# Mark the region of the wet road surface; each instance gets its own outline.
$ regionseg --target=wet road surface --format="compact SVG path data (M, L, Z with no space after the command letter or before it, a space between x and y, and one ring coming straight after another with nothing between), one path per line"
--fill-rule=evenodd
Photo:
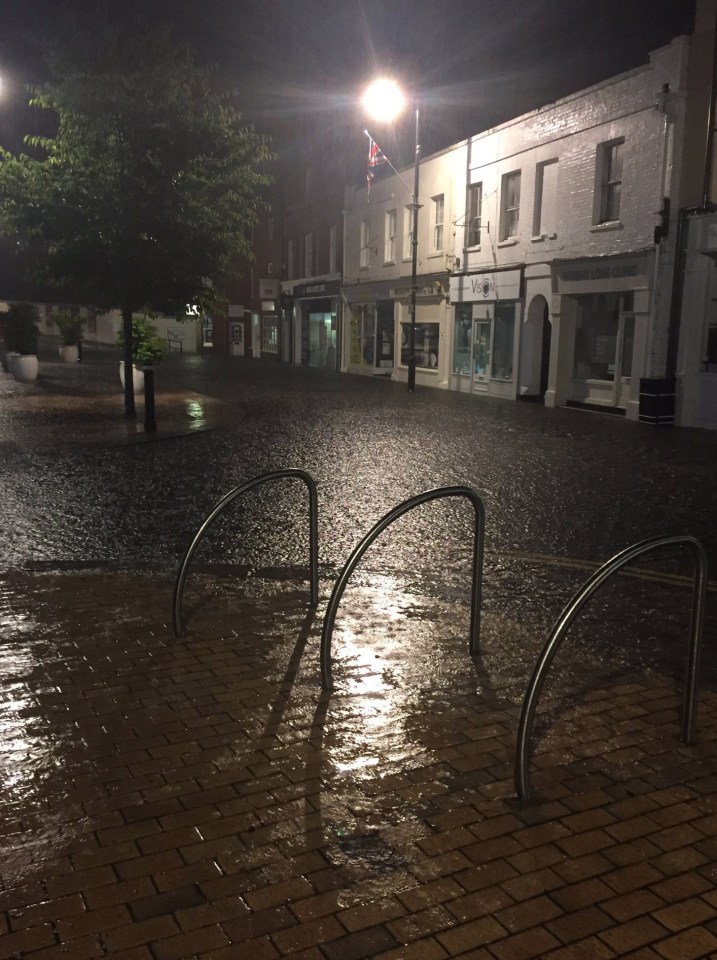
M717 811L715 593L709 593L696 743L680 743L679 724L690 605L690 558L656 558L610 583L592 602L554 661L540 704L530 766L536 800L519 804L513 785L516 723L525 686L545 637L562 606L597 564L629 543L655 534L692 533L715 560L715 438L692 430L663 432L588 414L477 400L425 390L410 396L398 384L258 363L173 357L158 371L161 441L139 442L113 416L120 405L112 356L94 351L71 372L49 361L37 386L0 383L0 445L5 531L0 546L0 804L0 956L43 959L111 956L129 960L262 958L427 960L603 957L682 958L717 956L715 815ZM486 555L480 655L468 655L472 515L468 503L450 501L422 506L382 535L353 576L338 613L333 645L334 693L320 691L318 654L323 612L339 567L368 528L398 502L428 488L456 484L472 485L486 501ZM290 466L310 471L319 487L321 588L318 611L308 609L306 489L293 480L252 492L212 529L189 573L185 600L188 634L175 640L170 628L173 573L194 530L221 494L257 473Z

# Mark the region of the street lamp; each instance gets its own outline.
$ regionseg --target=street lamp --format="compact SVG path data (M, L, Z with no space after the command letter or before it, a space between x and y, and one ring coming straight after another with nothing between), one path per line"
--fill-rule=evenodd
M419 203L419 191L420 149L419 128L420 116L418 103L415 103L415 144L414 167L414 185L412 195L412 222L411 226L412 258L410 300L410 321L408 375L408 390L411 394L415 390L416 368L415 343L416 335L416 319L417 269L418 243L417 239ZM362 102L367 114L380 121L392 121L405 109L406 99L398 84L391 79L378 79L369 85L364 94Z

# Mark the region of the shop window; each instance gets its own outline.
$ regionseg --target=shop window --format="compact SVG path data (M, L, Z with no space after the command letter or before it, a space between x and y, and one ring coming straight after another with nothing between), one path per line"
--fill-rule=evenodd
M538 164L536 168L536 185L533 228L533 237L547 237L556 233L557 225L557 197L558 163L557 158L543 163Z
M513 301L497 302L494 307L486 309L483 317L473 317L473 304L456 305L453 352L453 374L465 376L473 375L476 381L494 380L512 383L515 319L515 307Z
M482 209L482 183L476 183L469 186L468 190L466 210L466 247L480 246L481 215Z
M513 302L498 302L495 307L493 339L493 349L490 374L491 379L509 382L513 380L513 355L515 320L515 308Z
M456 305L454 339L453 366L453 374L470 376L471 353L472 304Z
M518 230L520 201L521 171L514 171L503 176L501 183L501 212L499 238L500 242L518 236Z
M415 364L417 368L437 369L439 356L439 344L440 324L436 322L415 323ZM408 366L410 355L411 322L401 322L401 365Z
M384 256L384 262L389 263L395 262L396 254L396 209L386 211L385 219Z
M278 316L274 315L264 315L262 318L262 352L267 353L278 353L279 321Z
M629 377L632 365L633 344L634 336L633 296L631 292L623 294L611 293L579 296L577 302L573 373L574 380L592 380L614 382L617 368L621 377Z
M432 198L433 208L432 219L433 217L433 252L441 252L443 248L444 205L444 195L442 194Z
M624 142L624 138L616 140L599 145L596 164L596 180L595 223L605 223L618 221L620 217L621 191L622 185Z
M374 366L376 345L376 304L352 305L351 312L351 333L350 364L355 367L367 367Z

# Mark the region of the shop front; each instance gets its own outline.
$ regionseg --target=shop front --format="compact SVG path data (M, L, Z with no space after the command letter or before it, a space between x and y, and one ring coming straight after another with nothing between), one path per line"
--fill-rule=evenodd
M453 309L453 329L450 374L450 388L461 392L491 395L515 399L517 394L516 377L518 340L521 306L521 269L454 276L450 280L450 298Z
M340 301L338 280L312 284L308 283L295 285L290 292L293 297L293 362L297 364L318 367L337 368L339 344L339 305Z
M559 296L558 368L555 384L555 403L602 408L619 413L625 411L630 419L637 419L639 412L639 387L648 321L651 256L645 253L626 257L614 257L554 264L554 288Z
M406 379L411 356L411 343L410 286L398 286L395 280L344 288L344 293L348 306L347 347L342 368L350 372L376 376L387 376L397 379ZM416 319L414 335L414 352L417 382L427 385L444 386L441 366L443 337L444 309L443 287L440 280L421 278L416 288Z

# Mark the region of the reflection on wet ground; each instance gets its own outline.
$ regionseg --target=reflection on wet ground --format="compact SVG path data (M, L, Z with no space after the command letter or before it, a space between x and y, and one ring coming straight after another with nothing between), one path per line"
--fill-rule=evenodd
M319 688L319 635L331 580L323 578L317 615L308 608L308 584L295 578L191 573L186 592L187 636L171 636L171 577L114 573L13 573L0 580L3 673L0 682L0 776L3 816L0 865L0 943L7 956L46 958L55 947L70 956L204 957L232 956L398 958L623 956L643 944L661 957L706 956L717 950L713 911L717 696L714 643L706 653L695 746L680 744L678 723L690 594L684 583L620 578L596 599L557 657L542 699L531 767L538 801L520 806L512 783L514 738L521 696L544 637L561 606L586 576L585 570L495 554L487 557L480 656L468 655L469 571L439 578L364 569L355 573L339 610L334 637L334 694Z

